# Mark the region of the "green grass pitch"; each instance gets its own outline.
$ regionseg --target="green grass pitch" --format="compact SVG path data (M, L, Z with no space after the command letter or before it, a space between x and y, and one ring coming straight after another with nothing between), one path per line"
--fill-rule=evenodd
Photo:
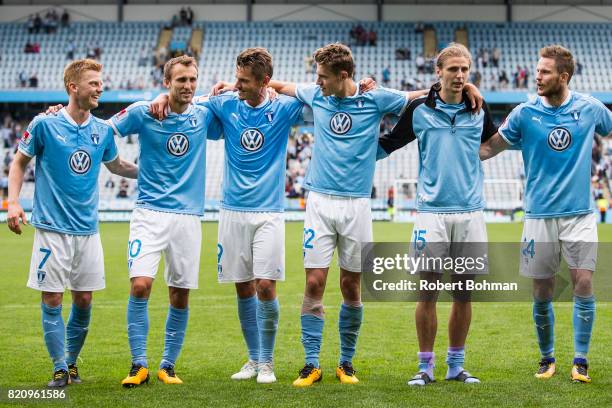
M580 406L589 407L612 406L612 304L599 302L590 356L592 385L572 384L569 379L573 346L570 303L555 303L558 374L550 381L536 381L533 376L539 357L529 303L479 303L474 305L472 326L467 345L466 368L483 380L483 384L473 386L444 382L449 303L438 305L439 327L435 350L437 355L436 383L423 389L408 388L404 382L415 373L417 345L414 324L414 305L403 303L366 303L363 323L354 364L361 382L355 386L341 386L334 377L339 351L337 320L341 297L338 284L338 267L332 266L325 296L326 317L321 359L324 381L308 389L295 389L291 385L303 363L303 351L300 341L299 315L304 283L301 254L302 223L288 223L286 238L287 279L278 286L281 314L275 357L277 383L265 386L250 382L233 382L228 377L245 362L246 352L239 326L233 285L219 285L216 281L216 223L203 223L203 243L199 289L191 294L189 323L185 344L177 365L177 373L186 383L181 386L165 386L153 379L151 384L130 390L121 388L120 381L129 371L130 361L125 318L129 286L126 264L126 247L129 228L127 223L100 225L105 255L107 289L95 295L90 331L79 363L83 384L68 387L68 406L138 407L201 406L315 407L430 406L468 407L477 406ZM33 228L29 227L20 238L5 230L0 235L1 260L0 311L1 390L5 397L7 388L41 388L50 377L52 368L42 340L38 292L25 288L32 244ZM149 365L155 369L161 357L168 295L162 278L154 286L150 304ZM411 232L409 224L374 223L375 238L379 241L407 241ZM521 224L489 224L490 241L515 241L520 239ZM612 225L599 227L600 241L612 242ZM610 265L598 265L598 273L610 273ZM66 295L64 317L68 316L70 298Z

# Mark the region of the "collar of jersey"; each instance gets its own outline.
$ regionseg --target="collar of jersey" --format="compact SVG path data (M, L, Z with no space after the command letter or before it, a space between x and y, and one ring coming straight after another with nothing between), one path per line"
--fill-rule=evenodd
M352 99L360 96L359 91L359 84L356 84L356 90L354 94L341 98L338 97L334 95L331 95L330 98L338 103L339 103L345 100L352 100Z
M80 125L77 124L71 116L70 116L65 107L58 112L64 117L64 119L67 121L73 126L76 127L84 127L88 126L92 118L92 116L91 111L85 122Z
M437 101L438 100L448 105L450 105L442 100L439 94L442 85L438 82L431 87L426 99L425 105L433 109L436 109ZM467 92L463 89L462 96L462 102L465 106L464 110L468 112L472 111L471 105L467 97Z
M548 109L552 109L554 110L559 109L569 104L570 101L572 96L572 91L569 91L567 96L560 106L556 107L553 106L547 103L543 97L540 97L541 102L544 107Z
M254 107L248 104L246 100L241 101L245 104L245 106L251 109L259 109L263 107L269 102L269 98L267 94L264 100L261 103Z
M185 111L181 113L177 113L169 110L168 117L173 117L177 116L179 117L184 115L188 115L192 112L193 108L193 103L191 103Z

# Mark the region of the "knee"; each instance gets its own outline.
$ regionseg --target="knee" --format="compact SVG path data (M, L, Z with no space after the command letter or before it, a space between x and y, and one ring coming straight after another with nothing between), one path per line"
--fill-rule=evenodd
M345 292L355 293L356 291L358 294L360 287L360 282L359 278L355 278L351 276L342 276L340 282L341 289Z
M262 279L257 281L256 286L256 290L259 298L263 300L272 300L275 296L275 283L274 281Z
M189 289L178 288L170 287L170 302L173 307L180 309L184 309L188 307Z
M62 305L63 295L64 294L60 293L43 292L42 295L42 302L46 305L50 307L56 307Z
M142 280L136 279L135 278L132 282L131 295L138 298L148 298L150 293L151 285L147 282Z
M574 294L581 296L588 296L592 294L592 281L590 277L582 276L577 278L575 283L574 290Z
M90 292L82 292L77 295L73 294L73 302L78 308L83 309L84 309L88 308L92 301L92 293Z
M324 286L324 278L323 280L320 276L312 275L308 275L306 279L306 288L308 293L319 293L322 289Z

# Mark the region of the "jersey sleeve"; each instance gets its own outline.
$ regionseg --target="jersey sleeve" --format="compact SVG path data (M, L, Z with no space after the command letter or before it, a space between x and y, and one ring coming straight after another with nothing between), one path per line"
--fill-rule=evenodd
M599 118L596 124L595 131L599 134L603 136L608 136L612 131L612 113L604 104L599 101L596 101L596 105L600 113Z
M407 96L405 92L382 87L371 91L374 97L374 100L380 113L384 115L387 114L391 114L399 116L408 102Z
M208 115L207 139L212 140L220 140L223 136L223 128L221 123L217 117L212 111L208 111L207 115Z
M40 154L44 145L43 142L44 124L42 123L44 115L39 115L32 120L25 131L23 133L19 143L18 150L28 157L33 157Z
M493 136L498 130L494 123L487 104L484 101L482 108L484 114L481 138L481 143L485 142Z
M113 129L109 129L108 142L106 146L102 158L102 162L106 163L114 161L119 155L117 146L115 141Z
M149 106L148 102L137 102L123 109L108 120L109 124L118 136L124 137L130 134L140 133L139 131L143 122L144 115L148 113Z
M522 108L522 104L513 109L498 130L498 132L503 139L510 145L514 145L522 141L522 137L520 119Z
M315 96L319 89L319 86L315 84L296 84L296 98L308 106L312 106Z
M393 128L390 133L386 133L379 138L379 148L377 154L377 159L384 158L384 153L379 149L382 148L387 155L411 142L416 139L416 134L413 125L413 120L415 111L420 105L424 103L425 98L420 98L410 102L410 103L401 115L397 123Z
M304 123L304 115L303 113L305 106L303 102L296 98L288 97L285 104L288 112L289 121L294 125L300 124Z

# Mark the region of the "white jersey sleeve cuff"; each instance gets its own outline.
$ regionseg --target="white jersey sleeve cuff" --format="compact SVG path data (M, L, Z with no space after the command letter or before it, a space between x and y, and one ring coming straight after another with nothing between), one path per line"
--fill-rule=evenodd
M502 130L500 129L498 129L498 132L499 134L504 140L507 144L511 145L511 146L516 144L517 143L513 143L504 135Z
M30 158L31 158L35 156L31 154L20 147L18 147L18 151L25 155L26 156Z

